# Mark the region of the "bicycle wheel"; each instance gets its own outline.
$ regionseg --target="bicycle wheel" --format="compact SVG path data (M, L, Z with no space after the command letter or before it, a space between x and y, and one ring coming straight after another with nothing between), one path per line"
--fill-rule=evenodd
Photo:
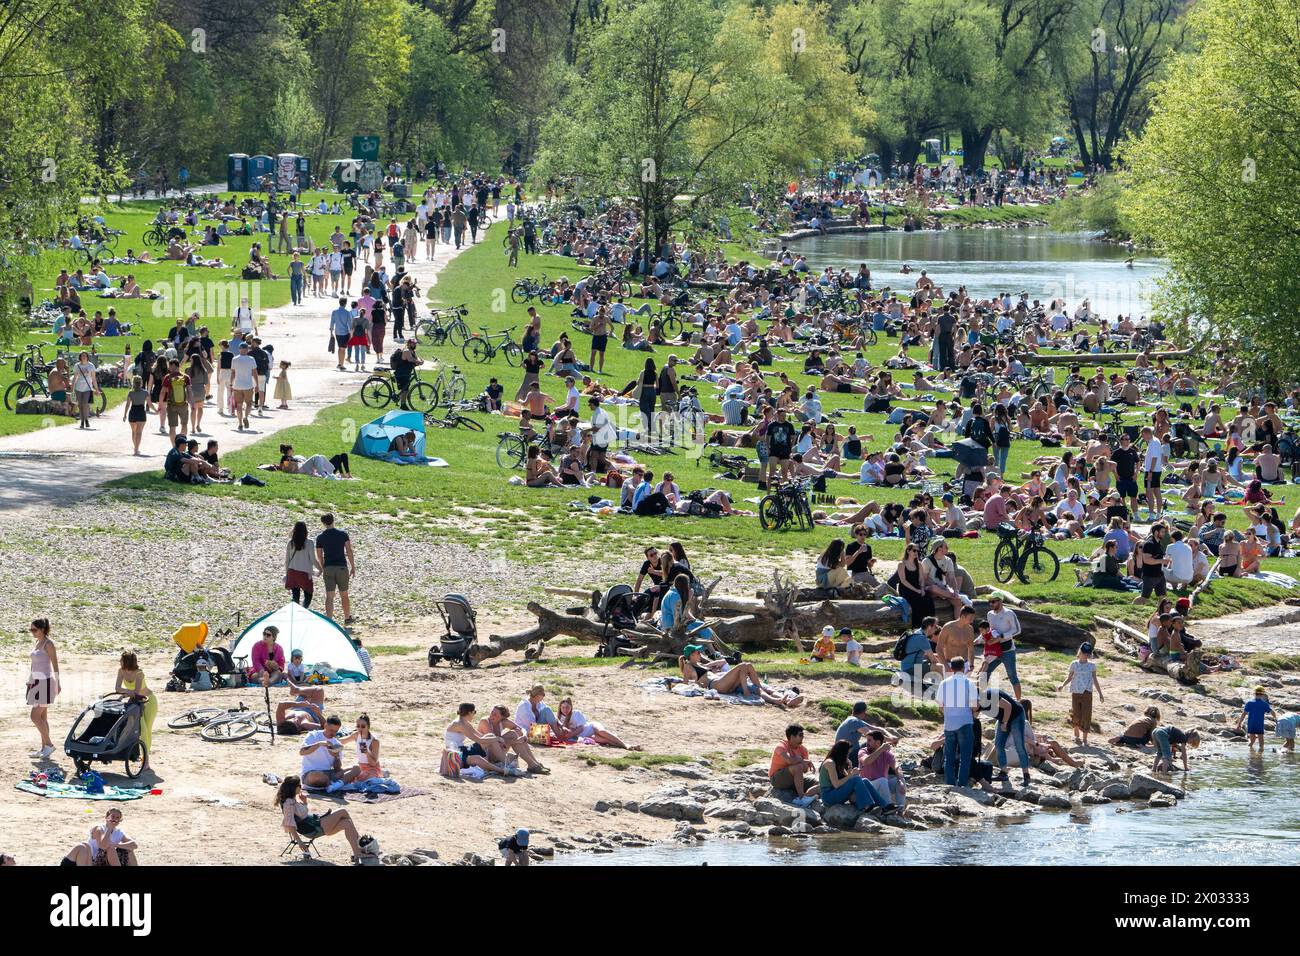
M786 510L782 501L777 494L768 494L760 501L758 511L759 522L762 529L768 531L779 530L785 523L787 519Z
M361 388L361 399L364 405L371 408L380 409L385 408L395 400L393 390L388 380L381 376L371 376L363 384Z
M439 338L445 337L445 332L431 320L423 320L417 324L415 334L418 339L431 345L436 345L440 344Z
M447 327L447 340L454 346L459 347L463 347L472 337L467 327L463 321L458 320Z
M511 299L516 304L526 304L532 296L529 286L522 282L518 282L512 287L511 294Z
M484 432L484 426L479 422L467 416L458 414L451 416L455 426L463 427L470 431L479 432Z
M507 469L518 469L523 467L526 459L526 445L520 436L507 434L500 439L496 451L496 460L499 467Z
M807 530L813 527L813 520L807 496L801 493L794 500L791 510L798 524L800 530Z
M1033 545L1022 554L1018 569L1018 574L1023 583L1031 585L1048 583L1055 580L1059 572L1059 559L1053 551L1041 545Z
M875 346L878 340L877 335L874 329L868 328L863 335L863 341L868 346Z
M198 708L178 715L168 720L166 725L171 729L188 729L205 724L225 712L219 708Z
M464 400L466 392L466 383L463 377L456 375L446 385L444 391L444 400L447 404L454 405Z
M4 403L7 410L12 411L16 408L16 404L20 400L31 396L34 392L33 386L25 380L20 380L11 384L6 390L4 396Z
M661 314L660 322L663 332L669 337L675 337L680 334L683 326L681 321L677 314L672 312L665 314Z
M212 742L231 742L246 739L256 734L259 728L256 718L250 714L243 714L229 718L213 721L205 725L200 732L202 739Z
M407 401L411 409L420 412L430 412L438 408L438 391L432 384L425 382L415 382L408 392Z
M96 416L103 415L106 409L107 403L106 393L101 389L96 393L96 397L92 404L92 410Z
M129 751L124 761L124 768L125 774L130 780L138 777L147 758L147 746L140 740Z
M519 345L513 342L508 342L503 346L502 350L508 364L516 368L521 365L523 358L523 352Z
M1014 543L1008 540L1003 540L996 546L994 557L994 571L995 579L1000 583L1009 583L1017 573L1017 555Z
M471 338L462 347L462 354L466 360L482 364L487 362L491 359L493 351L490 345L481 338Z
M631 284L626 280L617 280L614 285L617 295L624 297L629 297L631 294Z

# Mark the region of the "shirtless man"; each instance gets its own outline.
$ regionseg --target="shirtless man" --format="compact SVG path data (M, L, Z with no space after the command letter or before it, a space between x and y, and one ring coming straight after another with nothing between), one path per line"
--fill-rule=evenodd
M608 316L604 308L600 308L589 322L589 330L592 338L591 349L588 366L597 370L598 374L603 374L604 370L605 354L610 326ZM595 363L597 353L600 357L599 366Z
M976 615L972 607L963 607L959 613L957 619L942 626L936 638L936 654L941 661L949 661L959 656L967 661L967 671L973 667L975 633L973 623Z

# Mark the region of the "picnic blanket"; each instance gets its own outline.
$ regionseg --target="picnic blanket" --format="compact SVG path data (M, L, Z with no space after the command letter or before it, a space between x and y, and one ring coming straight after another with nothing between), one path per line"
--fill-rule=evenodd
M351 793L385 795L396 795L402 792L400 785L394 779L383 777L378 777L359 781L345 782L340 780L332 782L325 788L325 792L330 794L339 793Z
M84 786L70 784L50 783L42 788L28 780L22 780L15 785L16 789L42 797L90 800L124 801L140 799L151 791L147 788L130 788L105 785L103 793L92 794L87 792Z

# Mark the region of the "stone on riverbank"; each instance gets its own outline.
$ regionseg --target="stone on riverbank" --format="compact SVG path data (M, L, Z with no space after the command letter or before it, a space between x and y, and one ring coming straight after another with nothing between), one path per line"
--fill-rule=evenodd
M1184 790L1144 773L1133 773L1129 781L1130 797L1137 799L1144 799L1156 794L1166 794L1176 799L1183 799L1186 795Z

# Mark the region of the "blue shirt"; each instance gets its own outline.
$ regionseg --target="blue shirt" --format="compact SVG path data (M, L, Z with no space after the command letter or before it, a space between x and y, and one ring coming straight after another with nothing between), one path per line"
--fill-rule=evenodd
M1271 704L1267 699L1258 697L1245 703L1242 709L1247 719L1247 733L1252 734L1264 734L1264 719L1265 715L1272 712Z
M671 628L675 624L678 608L681 602L681 595L675 588L671 588L663 598L660 605L661 625L665 628Z
M346 337L350 336L352 326L353 316L352 311L345 307L339 307L331 312L331 321L334 333L336 337L341 336Z

